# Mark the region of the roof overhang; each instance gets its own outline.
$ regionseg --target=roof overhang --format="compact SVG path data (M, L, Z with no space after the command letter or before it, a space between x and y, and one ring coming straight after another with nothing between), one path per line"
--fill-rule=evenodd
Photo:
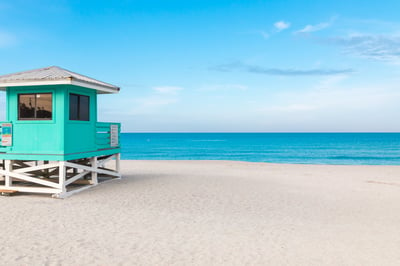
M68 79L48 80L29 80L9 82L4 82L0 83L0 90L5 91L7 87L31 86L56 85L73 85L87 88L94 89L100 94L103 94L118 93L120 89L119 87L103 86L99 84L96 84L75 79L71 78L66 78Z

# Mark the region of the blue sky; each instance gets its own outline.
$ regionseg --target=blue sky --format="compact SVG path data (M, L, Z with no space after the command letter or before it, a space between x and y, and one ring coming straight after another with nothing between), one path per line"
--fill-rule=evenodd
M332 1L326 0L250 1L207 0L199 1L98 1L2 0L0 4L0 74L4 74L55 65L120 86L120 95L99 95L99 121L121 121L125 132L353 132L400 132L400 1ZM0 109L0 120L5 118L5 107ZM4 106L4 93L1 94L0 103Z

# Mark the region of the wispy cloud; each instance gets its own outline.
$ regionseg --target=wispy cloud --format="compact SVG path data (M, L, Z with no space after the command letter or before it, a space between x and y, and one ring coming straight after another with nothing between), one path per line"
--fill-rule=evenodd
M365 58L383 61L400 62L400 35L384 35L362 34L354 34L349 36L341 37L331 37L322 41L327 43L342 46L345 53L360 57Z
M260 35L265 39L268 39L270 36L270 34L265 31L261 30L256 31L256 33Z
M332 17L328 22L324 22L317 24L313 25L309 24L307 25L303 28L295 32L295 34L307 34L312 32L316 32L327 28L331 26L333 24L337 17Z
M278 21L274 23L274 26L275 28L278 32L289 28L291 24L288 22L282 21Z
M295 33L299 34L303 33L307 33L319 31L326 28L330 26L330 24L328 23L319 23L321 24L313 25L307 25L303 28L302 29L295 32Z
M153 87L153 90L159 93L164 94L176 94L183 89L182 87L170 86L160 86L158 87Z
M124 106L129 106L129 108L123 111L132 115L147 114L153 114L162 112L166 108L179 102L179 98L173 96L163 97L160 95L149 95L149 96L131 99L126 99L130 104Z
M318 106L314 104L301 104L291 103L293 104L283 105L277 105L264 108L260 108L260 110L266 110L270 112L303 112L310 111L318 109Z
M348 32L352 32L350 33L338 35L331 35L328 37L321 37L313 36L312 40L318 43L326 45L335 45L342 48L343 53L349 55L361 58L390 62L396 64L400 63L400 34L398 30L400 24L386 21L374 20L357 20L341 19L342 26L346 27ZM308 25L301 29L295 32L295 34L307 34L321 30L329 27L333 24L337 17L332 17L330 21L321 23L314 25Z
M325 77L318 83L315 85L315 89L331 89L338 86L341 83L349 78L349 75L343 74L339 74L341 75L337 75Z
M202 91L213 91L230 90L239 90L237 91L243 90L243 91L248 89L248 86L239 84L219 84L215 85L209 85L203 86L199 89Z
M363 85L355 87L352 85L348 86L336 83L328 88L324 86L311 89L307 91L284 91L274 99L273 103L269 105L262 104L254 105L260 116L265 115L265 121L271 122L271 128L274 124L283 126L280 122L295 124L301 129L307 131L392 131L396 131L396 127L391 126L389 121L396 119L394 113L399 110L398 101L400 97L400 93L396 86L377 84Z
M179 102L179 92L183 90L184 88L176 86L157 86L151 88L150 94L144 97L136 98L134 100L135 104L132 106L131 113L134 114L148 114L161 112L165 107L173 105Z
M139 104L140 103L141 108L146 109L152 109L157 108L168 105L176 103L178 100L175 98L163 98L152 96L151 97L141 98L140 98L136 100Z
M224 72L239 71L252 73L257 74L271 75L280 76L324 76L328 75L349 74L355 72L353 69L328 69L324 68L306 69L289 69L273 68L269 68L253 65L248 65L241 62L235 62L227 64L223 64L210 68L212 70Z
M267 39L271 37L272 35L287 29L292 25L290 24L292 23L281 20L283 21L278 21L273 24L273 28L272 29L267 31L263 30L255 30L251 32L254 34L260 35L265 39Z

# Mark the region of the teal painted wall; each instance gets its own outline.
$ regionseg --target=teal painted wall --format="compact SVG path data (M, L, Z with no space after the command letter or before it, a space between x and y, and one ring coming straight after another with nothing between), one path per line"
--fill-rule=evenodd
M60 160L76 158L84 158L89 154L92 156L117 153L120 151L120 147L113 147L114 151L104 151L100 154L95 155L99 148L96 144L97 103L97 95L96 90L70 85L48 85L44 86L37 86L15 87L7 88L7 96L6 117L8 122L12 122L13 126L13 145L7 153L0 156L0 159L12 159L15 153L15 159L20 159L25 156L28 159ZM22 93L52 93L52 120L18 120L18 94ZM77 121L69 120L69 98L70 93L85 95L90 97L89 111L90 121Z
M97 109L97 95L95 90L88 89L74 86L69 86L64 90L65 96L65 103L63 111L64 121L65 121L64 128L65 135L64 142L64 153L70 153L92 151L96 150L96 145L95 141L96 135ZM89 110L89 121L79 121L69 120L69 94L71 93L85 95L90 97Z
M12 122L13 126L13 144L10 153L34 153L55 154L62 153L64 149L64 114L58 110L65 108L64 107L64 89L60 86L44 86L36 87L33 86L29 87L15 87L7 89L7 121ZM51 120L18 120L18 93L52 93L52 104L53 112Z

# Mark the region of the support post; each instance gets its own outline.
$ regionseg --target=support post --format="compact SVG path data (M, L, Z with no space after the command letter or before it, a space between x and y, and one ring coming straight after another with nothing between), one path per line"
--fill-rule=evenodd
M97 185L98 183L98 178L97 167L98 169L97 161L97 157L95 156L91 158L90 157L91 168L92 166L91 177L91 184L93 185Z
M120 173L120 153L119 153L117 154L116 155L115 164L116 172L119 173Z
M8 188L12 186L12 178L8 173L12 171L13 169L13 160L5 160L5 169L6 173L5 178L5 187Z
M64 161L60 161L59 164L59 186L62 192L61 193L61 194L66 193L66 184L65 186L66 178L66 170L65 163Z

